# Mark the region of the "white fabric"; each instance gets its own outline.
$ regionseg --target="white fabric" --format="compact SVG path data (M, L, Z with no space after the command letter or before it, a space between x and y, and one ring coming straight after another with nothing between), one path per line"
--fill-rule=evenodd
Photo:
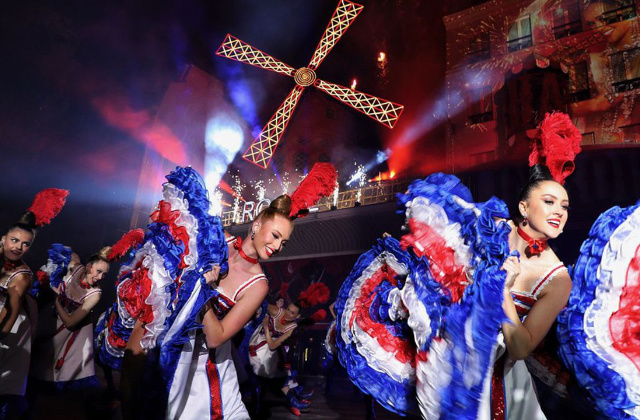
M609 322L613 314L619 310L621 297L627 281L627 271L637 249L640 245L640 208L638 208L615 230L603 252L600 265L597 271L598 284L594 299L585 312L584 319L584 325L587 347L602 359L609 364L610 368L622 376L625 381L628 397L635 406L624 410L630 415L640 419L640 374L632 361L613 347L613 340L610 329Z
M170 389L166 419L175 420L197 420L210 419L211 403L210 386L206 367L209 350L206 345L204 334L195 335L192 331L191 340L184 345ZM246 409L241 399L236 372L231 353L231 342L227 341L215 350L215 361L218 372L224 420L246 420L250 418Z
M93 325L89 323L74 331L63 328L54 335L58 328L63 326L61 319L56 316L56 323L51 326L57 329L37 333L54 337L41 341L36 347L32 363L32 376L40 380L51 382L63 382L87 378L95 375L95 370L93 350ZM54 306L41 309L40 320L49 317L54 317ZM73 339L73 342L64 358L64 362L60 370L55 370L56 361L63 357L67 344ZM44 322L39 323L45 328ZM78 333L73 338L74 332Z
M428 226L444 239L448 247L454 250L455 259L456 265L469 266L472 256L470 246L466 245L460 231L461 227L459 223L452 223L443 208L424 197L417 197L407 205L406 215L408 220L412 218ZM465 204L475 210L475 206L469 204L460 199Z
M31 351L33 327L29 313L32 312L25 309L24 305L21 305L17 318L9 334L0 339L0 395L25 395L31 355ZM5 292L0 289L0 307L4 306ZM31 296L25 296L28 305L35 305L35 301L31 302Z
M253 372L258 376L268 378L272 378L283 377L287 375L286 371L283 367L280 358L280 350L278 349L270 350L268 344L265 344L255 350L255 356L251 355L249 358ZM262 342L266 341L266 337L263 326L261 326L255 330L250 339L249 346L256 346Z
M51 382L65 382L87 378L95 375L95 371L93 351L93 326L89 315L72 330L67 329L57 313L54 302L40 309L37 337L38 344L35 348L32 363L32 376L40 380ZM81 288L76 284L70 284L75 279L79 279L84 273L84 266L80 265L64 277L62 283L64 297L74 302L79 308L88 296L101 293L100 288L87 291ZM55 369L57 361L62 358L64 362L59 370ZM64 353L69 345L68 353Z
M545 420L546 418L539 404L532 377L528 370L524 360L513 360L508 358L504 359L504 392L506 416L506 420ZM488 378L489 383L485 383L483 395L481 401L478 419L483 420L491 420L491 391L490 387L491 375ZM506 346L504 342L504 336L500 332L495 354L497 361L506 351Z
M402 363L395 357L395 353L389 353L381 347L376 338L372 337L360 328L356 321L351 322L349 316L353 314L356 301L360 298L363 284L386 263L390 268L400 275L406 275L408 271L407 267L398 261L394 255L385 251L374 259L369 266L364 269L360 277L354 281L351 293L345 303L341 321L341 331L337 331L341 336L346 345L355 345L359 353L366 359L369 366L375 370L386 373L390 377L399 382L409 379L411 381L415 381L415 368L411 366L410 362Z
M419 356L416 360L416 390L420 411L423 419L428 420L436 420L440 418L440 392L451 382L451 366L449 361L452 345L447 340L434 339L428 351L427 360L423 361Z

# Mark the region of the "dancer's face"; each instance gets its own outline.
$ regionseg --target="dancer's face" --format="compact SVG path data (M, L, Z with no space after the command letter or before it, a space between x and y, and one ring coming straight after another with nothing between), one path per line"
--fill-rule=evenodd
M102 260L98 260L88 264L85 266L86 272L86 282L91 285L94 285L105 277L109 270L109 264Z
M25 230L18 228L14 228L6 233L2 238L2 244L3 246L2 251L5 259L12 261L17 261L21 259L31 246L33 239L33 234Z
M280 298L276 301L276 306L279 308L283 308L284 306L284 299Z
M568 216L569 201L567 193L563 186L554 181L542 181L536 188L532 189L528 199L519 203L519 209L523 215L526 214L530 228L540 235L536 235L535 239L548 238L546 239L556 238L562 231L566 223Z
M295 304L291 303L292 304L289 304L285 312L284 316L286 321L292 321L296 320L299 316L299 310L300 310Z
M260 259L267 259L281 251L288 241L293 230L293 224L287 217L276 214L273 219L264 219L256 221L253 227L256 233L253 240L253 244Z
M604 2L593 2L587 6L584 12L585 21L588 29L593 29L599 33L604 37L606 42L610 45L615 45L624 39L631 29L631 20L624 20L624 21L607 24L606 23L602 16L606 11L605 7L606 3Z

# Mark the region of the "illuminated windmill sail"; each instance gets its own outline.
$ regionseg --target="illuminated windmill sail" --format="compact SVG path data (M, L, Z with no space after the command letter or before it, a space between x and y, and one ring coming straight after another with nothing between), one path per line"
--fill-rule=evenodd
M222 56L289 76L294 78L296 85L265 126L244 154L243 158L265 169L268 165L283 133L286 128L305 87L313 85L331 96L387 126L392 129L404 107L395 103L342 86L317 79L315 71L363 8L363 6L346 0L340 1L307 67L296 69L260 51L231 35L226 37L216 54Z

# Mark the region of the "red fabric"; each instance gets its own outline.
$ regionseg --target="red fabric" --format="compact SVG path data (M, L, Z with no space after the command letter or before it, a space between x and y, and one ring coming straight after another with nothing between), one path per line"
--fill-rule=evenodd
M638 247L634 257L631 261L627 270L625 286L621 295L620 306L619 310L612 315L609 321L609 325L613 341L613 347L630 359L637 369L640 370L640 263L640 247Z
M385 326L373 321L370 317L369 310L375 296L375 288L385 280L396 286L397 282L394 277L397 273L390 267L385 265L368 279L364 283L360 293L360 297L355 301L354 309L350 321L350 328L352 328L354 321L366 333L377 340L378 344L386 351L394 354L394 357L402 363L410 363L412 367L415 367L415 362L416 354L414 346L411 340L405 340L390 333Z
M221 394L221 386L217 369L214 359L215 357L215 349L210 350L210 351L206 366L206 370L209 382L210 390L210 400L211 404L210 409L210 418L213 420L223 420Z
M560 112L555 112L546 114L544 119L535 131L533 135L535 136L532 143L532 150L529 157L529 167L538 164L543 164L548 167L554 179L561 184L564 184L564 180L572 173L575 168L574 160L576 155L582 151L580 145L582 138L580 131L576 128L568 115Z
M111 250L107 257L110 261L121 257L131 248L137 245L142 243L144 239L144 230L137 228L139 229L134 229L124 234L118 242L112 246Z
M38 281L42 286L46 286L49 285L49 276L46 272L39 270L36 274Z
M171 234L177 241L181 241L184 245L185 249L179 268L185 268L188 266L184 261L184 256L189 255L189 236L185 227L176 225L175 221L182 214L177 210L171 210L170 203L163 200L161 200L158 205L159 209L153 213L152 213L150 217L153 222L162 223L167 225Z
M107 340L112 347L120 349L126 349L127 341L116 335L111 333L113 329L113 324L116 318L117 312L111 312L107 327L109 334L107 334Z
M242 248L242 238L237 236L236 240L233 245L234 249L236 249L241 257L245 260L252 264L256 264L260 261L256 258L253 258L246 255Z
M455 250L447 245L445 239L438 234L435 230L428 225L411 218L409 222L411 233L402 237L400 243L404 250L411 246L415 254L419 257L426 257L429 261L429 268L433 278L450 292L452 302L458 302L462 297L466 288L468 281L465 273L464 266L456 264L455 259Z
M62 367L64 364L66 357L77 337L80 331L81 330L77 330L73 332L66 345L64 351L62 355L56 362L55 367L54 366L55 371L59 371Z
M310 285L307 289L300 293L298 300L303 308L325 303L327 302L330 296L330 290L324 283L318 282Z
M322 320L326 317L327 313L324 309L320 309L310 316L310 320L314 322L318 322Z
M119 297L121 300L130 316L144 323L149 323L154 319L152 308L144 302L150 294L151 286L151 280L148 275L148 269L141 266L133 271L130 279L119 287Z
M547 244L547 240L536 240L532 238L518 226L517 229L517 234L528 243L528 250L531 255L536 255L542 253L546 248Z
M283 281L281 284L280 289L279 296L283 298L284 299L286 298L288 289L289 289L289 283Z
M327 196L333 193L336 186L337 176L337 172L334 166L330 163L315 163L311 170L291 196L292 205L290 213L290 217L301 217L305 215L304 211L315 204L321 196Z
M36 196L31 206L28 210L34 214L36 220L35 222L37 227L50 223L51 220L59 214L66 202L66 199L69 194L69 191L61 189L49 188L39 192Z
M491 415L492 420L505 420L506 411L505 406L504 372L505 354L495 362L493 372L491 386Z

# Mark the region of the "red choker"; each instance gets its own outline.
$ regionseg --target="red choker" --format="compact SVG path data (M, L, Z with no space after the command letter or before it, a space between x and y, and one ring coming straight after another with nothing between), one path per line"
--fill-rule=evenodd
M517 234L528 243L528 250L531 255L536 255L542 253L546 248L547 244L547 240L535 240L532 238L519 227L517 227Z
M235 244L234 242L234 247L238 252L242 258L252 264L256 264L258 263L258 259L257 258L253 258L246 255L242 248L242 238L237 236Z
M79 284L82 289L90 289L92 286L85 282L84 277L83 275L80 280Z
M13 271L18 267L24 264L22 260L15 261L15 262L10 260L6 258L3 258L3 268L5 272L8 272Z

